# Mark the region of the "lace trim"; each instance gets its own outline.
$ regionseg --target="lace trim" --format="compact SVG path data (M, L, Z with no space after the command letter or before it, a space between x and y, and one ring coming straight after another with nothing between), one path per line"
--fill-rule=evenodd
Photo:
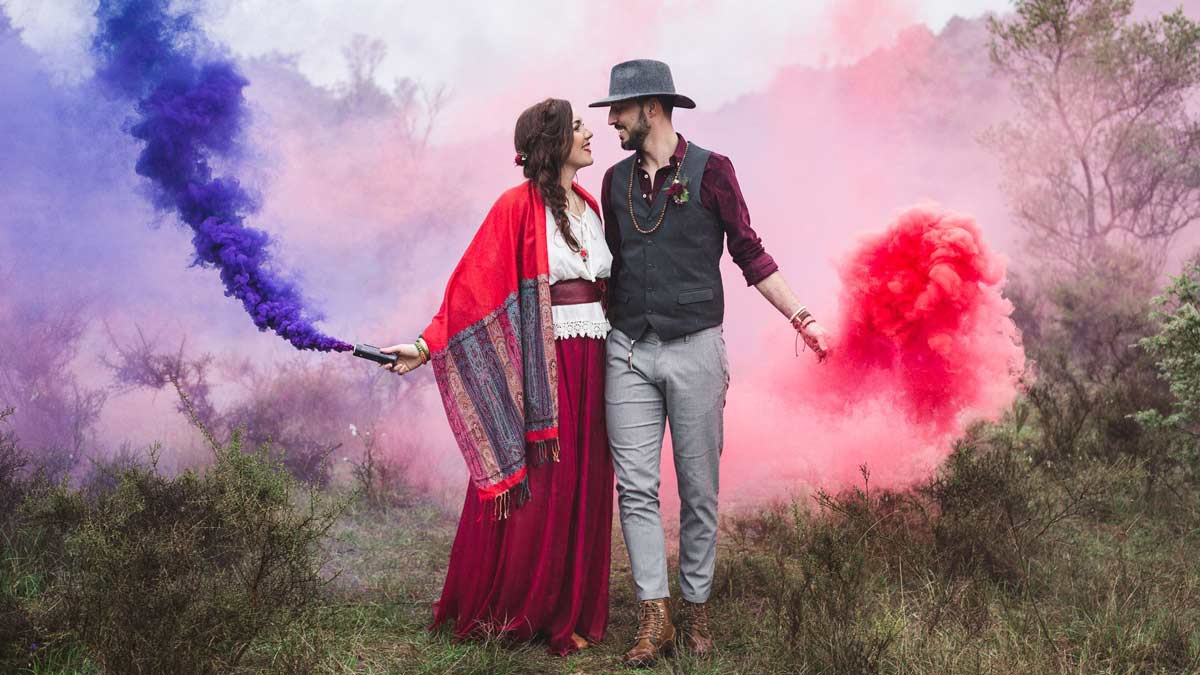
M606 320L597 322L592 320L571 320L573 321L556 322L554 325L555 339L566 339L578 337L605 339L611 329L610 323Z

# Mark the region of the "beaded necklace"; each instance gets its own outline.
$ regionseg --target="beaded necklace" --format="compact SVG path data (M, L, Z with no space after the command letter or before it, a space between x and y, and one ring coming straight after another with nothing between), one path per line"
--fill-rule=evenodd
M568 199L568 208L564 211L568 217L569 225L572 218L578 219L580 225L581 237L577 237L577 241L579 248L576 252L580 255L585 264L589 261L589 253L587 249L580 240L587 234L585 221L588 207L585 203L581 213L577 215L572 211L573 204ZM583 201L572 193L567 197L575 197L581 201Z
M666 200L655 225L650 230L642 230L634 213L633 202L633 191L634 179L636 172L636 168L632 168L631 171L628 193L628 203L629 213L635 228L638 232L644 235L652 234L660 228L664 220L667 208L670 203L670 199ZM686 143L683 155L678 164L673 183L679 182L680 174L690 146L690 141Z

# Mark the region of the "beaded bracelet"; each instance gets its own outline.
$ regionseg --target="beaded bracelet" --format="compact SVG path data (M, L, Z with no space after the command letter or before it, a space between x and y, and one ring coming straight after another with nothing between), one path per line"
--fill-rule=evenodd
M426 363L431 359L431 355L423 338L419 336L415 341L414 344L422 359L422 363Z

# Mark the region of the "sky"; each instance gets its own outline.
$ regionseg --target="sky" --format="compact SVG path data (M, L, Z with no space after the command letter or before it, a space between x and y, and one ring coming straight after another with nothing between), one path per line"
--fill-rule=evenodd
M357 34L382 41L388 49L375 78L387 90L397 78L411 77L431 87L445 84L458 102L504 98L513 81L535 75L547 91L563 90L571 99L606 96L608 67L629 58L657 58L673 65L677 86L710 110L766 87L781 66L848 63L893 40L898 29L918 22L938 33L954 15L968 18L1007 9L1007 0L929 0L695 1L581 3L550 0L483 2L417 2L397 0L222 0L201 3L190 0L179 5L196 9L209 35L239 59L276 54L293 59L299 71L317 86L334 87L347 79L342 50ZM61 78L79 78L91 70L86 47L95 23L91 16L95 3L88 0L0 0L15 26ZM439 138L467 139L495 131L498 125L462 110L460 105L448 111L448 118L435 132Z

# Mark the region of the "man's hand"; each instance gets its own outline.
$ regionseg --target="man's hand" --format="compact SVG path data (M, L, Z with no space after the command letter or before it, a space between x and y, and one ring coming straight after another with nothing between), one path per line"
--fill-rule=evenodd
M398 358L396 362L390 365L382 363L380 367L401 375L404 375L420 367L424 362L422 355L414 344L399 344L379 350L383 353L388 354L397 354Z
M805 328L796 323L794 325L804 341L806 345L816 353L819 362L823 362L828 357L831 352L831 346L828 333L815 321L810 320Z
M821 326L814 321L810 313L798 303L793 292L780 272L775 271L754 286L784 317L790 317L794 328L803 338L806 345L816 353L819 361L824 361L831 351L829 335Z

